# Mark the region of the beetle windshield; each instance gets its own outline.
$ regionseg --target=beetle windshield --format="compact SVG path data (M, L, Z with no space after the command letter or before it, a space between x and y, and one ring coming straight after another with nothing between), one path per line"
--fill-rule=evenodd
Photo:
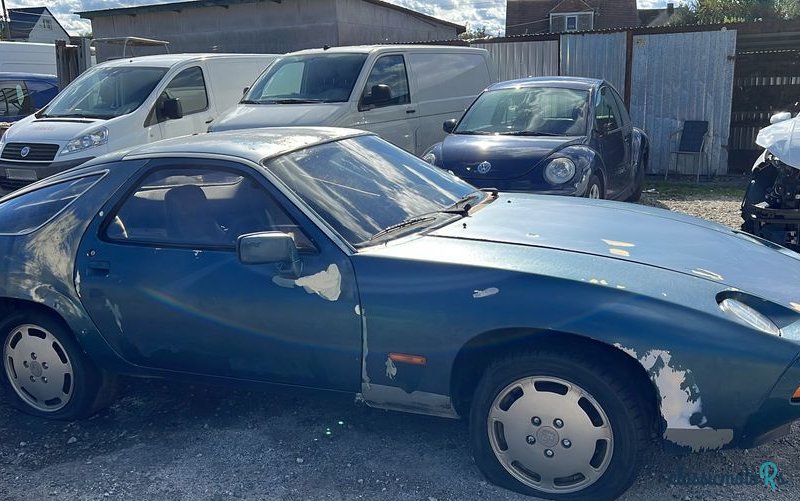
M56 97L47 108L43 117L97 118L108 119L131 113L143 103L166 73L169 68L147 67L110 67L98 66L86 72L73 82Z
M259 77L242 101L246 104L296 104L326 102L347 102L366 59L368 54L325 53L283 57L278 60Z
M455 130L454 134L491 134L545 136L581 136L586 135L589 91L550 87L522 87L520 88L506 88L484 92L467 111Z
M325 221L353 246L365 246L373 236L391 227L399 227L408 222L415 222L418 216L434 214L453 206L476 191L474 187L443 170L436 168L412 155L373 136L363 136L325 144L294 152L270 161L266 166ZM481 193L473 201L473 206L485 196ZM436 219L431 215L426 221Z

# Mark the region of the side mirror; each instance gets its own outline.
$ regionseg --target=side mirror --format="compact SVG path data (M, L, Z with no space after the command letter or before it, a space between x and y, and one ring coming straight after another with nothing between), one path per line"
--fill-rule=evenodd
M770 120L770 124L774 124L786 121L792 119L792 116L790 112L780 112L771 116Z
M359 109L361 111L365 111L379 105L385 104L391 101L391 88L385 84L379 84L372 87L369 96L363 96Z
M445 121L442 126L444 131L445 132L449 134L453 132L454 131L457 124L457 119L450 119L446 121Z
M162 114L164 118L169 119L179 119L183 117L182 105L179 98L169 98L164 101L162 105Z
M250 89L250 87L244 87L242 94L242 96L245 96L248 92Z
M240 262L244 264L267 264L272 263L281 265L281 271L294 271L300 262L296 245L292 236L282 232L271 231L241 235L237 240L237 254Z

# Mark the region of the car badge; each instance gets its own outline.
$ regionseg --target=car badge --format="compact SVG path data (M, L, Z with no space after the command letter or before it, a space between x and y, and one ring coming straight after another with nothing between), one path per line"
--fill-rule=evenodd
M486 174L491 171L492 167L491 163L488 162L488 161L484 161L479 164L478 163L477 169L478 173L482 174Z
M28 146L24 146L20 151L20 157L24 158L27 157L30 152L30 148Z

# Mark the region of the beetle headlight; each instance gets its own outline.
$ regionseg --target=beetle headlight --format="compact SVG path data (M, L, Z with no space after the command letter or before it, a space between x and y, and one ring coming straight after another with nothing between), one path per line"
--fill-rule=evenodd
M548 163L544 170L544 177L550 184L557 185L563 184L569 181L575 175L576 169L574 162L567 158L555 158Z
M741 322L753 328L772 335L781 336L781 331L777 325L768 318L751 307L735 299L725 298L719 304L720 308L726 313L731 315Z
M108 137L109 133L107 128L103 127L86 134L75 138L69 141L61 152L62 155L72 153L105 144L108 142Z
M434 153L430 152L428 152L421 158L425 161L432 165L435 165L436 161L436 157Z

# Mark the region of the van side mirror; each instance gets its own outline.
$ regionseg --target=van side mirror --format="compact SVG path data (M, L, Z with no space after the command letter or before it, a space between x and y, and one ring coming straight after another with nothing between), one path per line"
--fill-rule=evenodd
M364 111L380 105L386 104L391 101L391 88L385 84L379 84L371 87L370 94L362 98L360 107L360 111Z
M244 87L242 94L242 96L245 96L248 92L250 89L250 87Z
M453 132L454 131L457 124L457 120L455 119L449 119L443 123L443 131L449 134Z
M169 98L164 101L162 105L162 116L167 119L179 119L183 117L182 105L179 98Z
M272 263L280 265L281 271L300 271L295 269L300 262L297 248L294 239L290 234L274 231L241 235L237 240L236 248L239 261L244 264L267 264Z
M770 117L770 124L774 124L786 121L791 119L792 117L791 113L789 112L780 112L775 114Z

